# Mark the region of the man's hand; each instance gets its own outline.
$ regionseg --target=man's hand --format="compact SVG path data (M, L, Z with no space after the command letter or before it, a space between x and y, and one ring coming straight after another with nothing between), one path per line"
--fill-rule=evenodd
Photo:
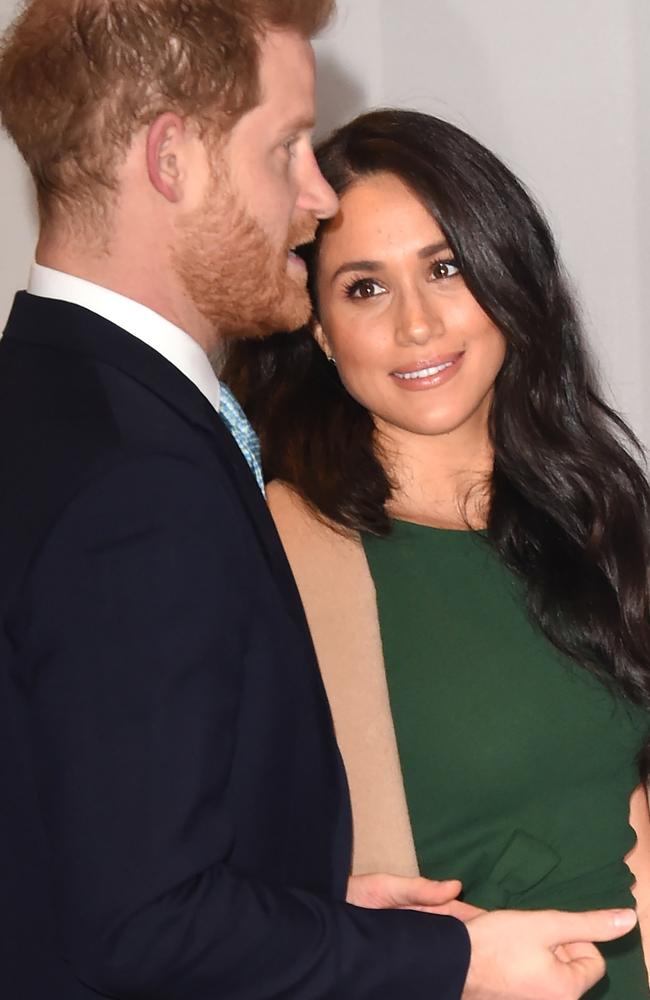
M577 1000L603 976L606 967L601 955L591 942L612 940L626 934L636 924L636 916L633 910L609 910L583 913L569 913L554 911L521 912L513 911L495 911L470 920L467 925L472 947L470 965L462 1000Z
M385 874L369 874L350 877L348 884L347 901L355 905L367 908L388 909L412 909L430 913L454 916L461 920L467 921L482 914L483 910L457 900L462 887L461 882L457 880L435 881L420 877L404 877Z

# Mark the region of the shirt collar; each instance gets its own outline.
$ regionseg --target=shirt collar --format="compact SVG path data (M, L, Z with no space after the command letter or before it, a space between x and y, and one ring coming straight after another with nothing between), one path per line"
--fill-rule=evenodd
M35 263L31 267L28 292L40 297L57 299L81 306L113 323L157 351L188 378L202 393L215 409L219 412L220 389L218 379L206 354L197 342L186 332L146 306L109 289L78 277Z

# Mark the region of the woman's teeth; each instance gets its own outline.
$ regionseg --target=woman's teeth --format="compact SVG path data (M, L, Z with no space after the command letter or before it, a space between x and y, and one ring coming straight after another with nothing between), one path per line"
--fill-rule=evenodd
M432 376L452 366L453 362L450 361L439 365L416 371L404 373L395 372L396 377L406 380L415 379L421 379Z

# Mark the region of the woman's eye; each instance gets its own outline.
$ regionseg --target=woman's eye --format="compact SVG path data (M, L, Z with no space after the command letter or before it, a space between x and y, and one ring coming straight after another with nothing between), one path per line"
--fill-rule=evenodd
M367 299L372 298L384 291L383 287L377 282L371 279L357 280L346 286L345 291L347 297L357 299Z
M433 262L431 269L431 276L437 280L447 279L455 276L459 274L460 270L457 264L452 260L441 260Z

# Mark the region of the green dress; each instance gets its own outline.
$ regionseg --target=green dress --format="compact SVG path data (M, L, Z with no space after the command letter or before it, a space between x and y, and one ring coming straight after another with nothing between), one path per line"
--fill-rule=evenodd
M460 877L467 901L486 908L562 908L570 910L634 906L631 875L623 859L636 840L628 822L629 798L639 779L635 760L648 730L648 715L615 695L590 673L560 654L528 620L519 581L502 564L481 534L432 528L397 520L389 538L363 537L364 546L375 587L391 705L417 855L422 873L432 878ZM639 936L637 929L619 942L602 946L608 965L608 977L588 994L590 1000L634 1000L650 996Z

